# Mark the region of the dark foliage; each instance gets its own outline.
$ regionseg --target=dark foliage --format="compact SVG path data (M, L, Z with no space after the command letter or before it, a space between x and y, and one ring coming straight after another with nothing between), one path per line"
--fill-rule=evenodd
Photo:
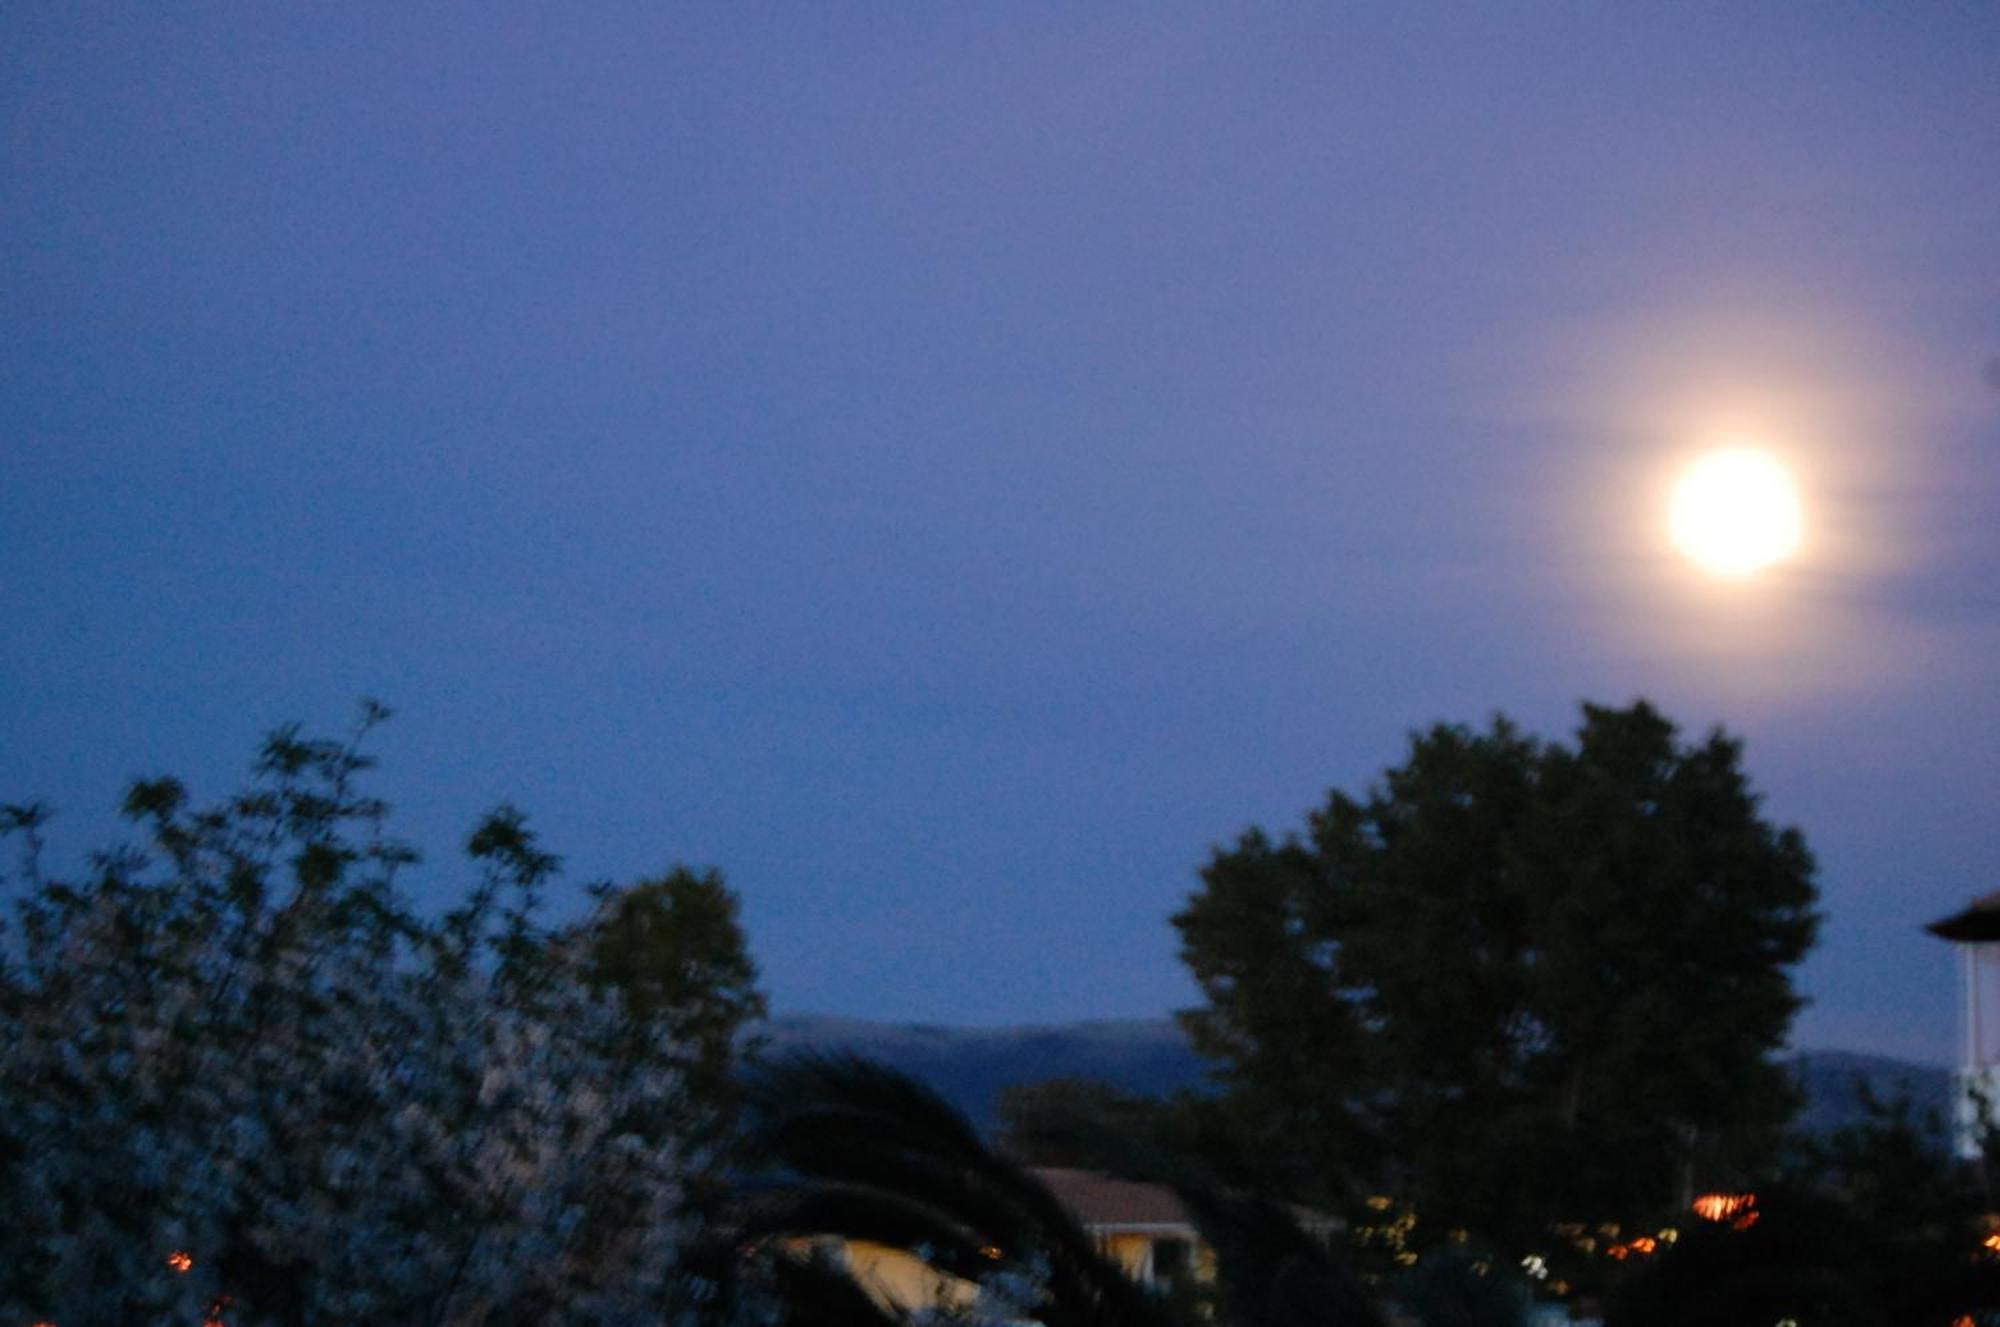
M1296 1215L1269 1201L1182 1187L1180 1192L1203 1236L1216 1252L1218 1301L1222 1320L1238 1327L1381 1327L1385 1320L1374 1296L1358 1278L1339 1240L1317 1238L1303 1229Z
M1395 1280L1395 1297L1403 1309L1428 1327L1522 1327L1529 1298L1518 1277L1506 1275L1485 1260L1476 1260L1459 1253L1441 1252L1430 1255Z
M1587 706L1573 744L1539 742L1500 719L1484 732L1441 726L1415 736L1408 759L1359 799L1335 791L1302 835L1278 841L1254 829L1210 861L1200 890L1174 921L1207 1004L1183 1016L1196 1047L1219 1062L1228 1089L1298 1175L1305 1196L1334 1202L1366 1185L1414 1203L1431 1241L1460 1226L1525 1246L1559 1220L1621 1219L1668 1210L1693 1182L1757 1167L1795 1103L1787 1076L1772 1061L1798 1003L1788 975L1815 935L1813 862L1797 832L1768 825L1740 767L1740 744L1720 732L1688 745L1658 712L1642 702L1624 710Z
M1748 1325L1785 1319L1834 1326L1889 1323L1923 1327L2000 1320L2000 1255L1983 1242L1994 1233L1988 1165L1956 1158L1945 1148L1942 1121L1917 1114L1906 1100L1881 1102L1861 1088L1866 1117L1823 1138L1797 1138L1781 1180L1758 1194L1751 1213L1723 1222L1694 1221L1674 1249L1623 1284L1608 1319L1611 1327L1656 1327L1690 1321Z
M264 744L244 791L204 804L172 777L136 781L123 802L138 842L100 850L73 876L42 861L43 807L0 808L0 832L23 849L18 868L0 875L8 906L0 937L0 1305L11 1321L296 1323L651 1322L680 1318L680 1292L697 1283L675 1259L705 1187L716 1184L736 1026L761 1006L731 899L717 878L679 871L633 890L598 889L596 912L570 927L544 927L537 907L558 866L518 811L504 805L482 819L465 841L470 882L442 918L420 915L401 886L419 854L388 834L388 805L362 790L373 762L359 744L388 711L371 703L354 738L328 741L283 728Z
M936 1269L969 1280L1006 1273L1041 1283L1041 1301L1032 1312L1046 1327L1167 1327L1167 1312L1108 1260L1060 1202L1025 1169L992 1151L966 1119L929 1089L903 1075L854 1057L792 1057L764 1067L751 1090L753 1147L776 1178L746 1197L741 1229L743 1239L776 1247L826 1236L884 1244L920 1253ZM787 1320L802 1321L816 1310L809 1305L787 1304Z

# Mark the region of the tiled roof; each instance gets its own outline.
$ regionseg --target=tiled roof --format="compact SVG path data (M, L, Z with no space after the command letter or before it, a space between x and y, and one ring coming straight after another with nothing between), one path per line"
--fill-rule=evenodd
M1171 1224L1191 1225L1189 1214L1173 1190L1163 1185L1128 1181L1085 1170L1062 1168L1037 1168L1033 1174L1088 1227L1104 1227Z
M1034 1168L1032 1173L1088 1228L1173 1225L1193 1226L1191 1216L1173 1189L1165 1185L1123 1180L1093 1171L1068 1168ZM1289 1216L1306 1232L1319 1233L1338 1228L1343 1224L1337 1217L1304 1206L1288 1205Z

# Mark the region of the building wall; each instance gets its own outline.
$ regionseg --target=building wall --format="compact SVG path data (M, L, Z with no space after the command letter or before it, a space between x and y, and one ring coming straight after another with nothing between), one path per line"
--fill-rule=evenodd
M1151 1274L1151 1237L1137 1234L1116 1233L1100 1238L1100 1246L1106 1254L1119 1264L1130 1278L1144 1282Z
M1162 1285L1168 1271L1167 1260L1160 1254L1160 1244L1164 1242L1181 1245L1182 1269L1197 1282L1210 1283L1216 1278L1215 1251L1197 1237L1191 1226L1172 1230L1126 1231L1115 1230L1098 1234L1099 1248L1113 1259L1132 1279L1146 1285Z
M978 1293L974 1284L940 1272L901 1248L852 1240L844 1245L843 1254L853 1278L879 1303L892 1308L913 1309L940 1306L963 1309L969 1307Z
M904 1249L861 1241L848 1241L838 1247L854 1279L880 1304L904 1310L938 1306L965 1309L977 1298L977 1285L934 1269ZM1155 1272L1152 1242L1159 1238L1192 1239L1192 1232L1179 1236L1115 1231L1099 1235L1099 1248L1137 1282L1152 1285ZM1197 1280L1212 1281L1215 1269L1213 1250L1196 1241L1191 1246L1191 1267Z

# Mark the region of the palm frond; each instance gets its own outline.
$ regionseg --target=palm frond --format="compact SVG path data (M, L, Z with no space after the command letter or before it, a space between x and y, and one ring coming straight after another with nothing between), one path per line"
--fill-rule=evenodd
M1022 1273L1041 1279L1046 1293L1035 1314L1046 1327L1166 1327L1167 1313L1098 1250L1092 1237L1032 1173L992 1150L969 1120L925 1085L892 1069L852 1055L801 1055L768 1064L750 1088L754 1144L779 1176L749 1215L760 1234L799 1238L828 1235L925 1251L939 1270L966 1277L976 1269Z

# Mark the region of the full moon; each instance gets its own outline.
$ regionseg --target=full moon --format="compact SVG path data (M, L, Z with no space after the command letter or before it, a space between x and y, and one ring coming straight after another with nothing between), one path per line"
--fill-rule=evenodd
M1750 448L1732 448L1708 453L1692 463L1674 485L1669 510L1669 532L1674 546L1705 572L1721 578L1745 579L1796 553L1802 539L1803 521L1798 491L1789 469L1770 453Z

